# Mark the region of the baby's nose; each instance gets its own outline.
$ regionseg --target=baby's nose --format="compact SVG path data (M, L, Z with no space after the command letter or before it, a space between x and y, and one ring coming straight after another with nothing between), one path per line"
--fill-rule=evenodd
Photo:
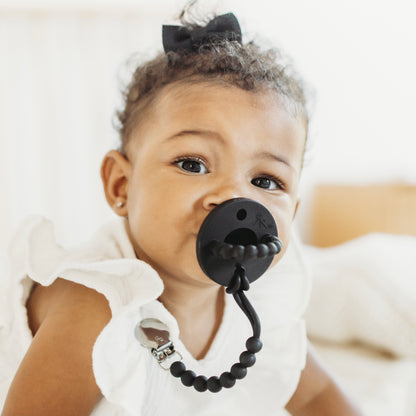
M236 185L230 185L217 187L217 188L212 190L205 195L203 201L203 208L207 210L211 210L222 203L230 199L241 197L244 197L244 193L242 189Z

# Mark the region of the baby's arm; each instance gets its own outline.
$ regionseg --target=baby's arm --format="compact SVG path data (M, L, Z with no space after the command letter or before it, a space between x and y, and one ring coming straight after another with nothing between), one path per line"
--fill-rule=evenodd
M90 414L101 395L100 391L95 382L92 366L92 349L98 335L111 318L111 312L106 298L94 290L62 279L57 279L48 289L47 309L44 318L25 356L20 365L9 390L1 416L52 415L66 416L73 415L81 416Z
M297 389L286 407L289 412L294 416L362 416L362 414L336 383L330 375L324 368L317 358L315 353L309 344L306 366L303 372Z

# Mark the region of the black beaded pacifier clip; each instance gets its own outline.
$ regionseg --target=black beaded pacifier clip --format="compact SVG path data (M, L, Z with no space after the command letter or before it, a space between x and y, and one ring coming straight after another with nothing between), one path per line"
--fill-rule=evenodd
M246 350L240 354L239 362L232 365L230 370L223 373L219 376L206 377L202 375L197 375L192 371L186 369L180 353L176 351L170 339L167 326L156 319L145 319L136 328L136 336L141 344L149 348L152 354L163 368L170 371L173 376L181 379L182 384L189 387L193 386L199 392L207 391L218 392L223 388L230 388L234 386L237 379L243 379L247 373L247 368L253 366L257 360L255 354L261 350L262 344L260 337L261 328L260 321L256 312L243 292L249 290L250 284L261 276L271 264L273 257L281 251L282 244L278 237L277 229L273 216L264 206L253 200L242 198L236 198L224 202L211 211L201 226L197 239L197 258L202 269L207 276L217 283L226 287L226 292L233 295L235 301L249 319L254 335L246 340ZM180 360L174 361L169 367L163 364L172 360L175 354L179 356Z

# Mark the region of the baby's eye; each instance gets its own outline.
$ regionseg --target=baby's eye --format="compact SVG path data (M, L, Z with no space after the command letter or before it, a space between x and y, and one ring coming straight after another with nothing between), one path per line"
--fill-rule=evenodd
M256 186L265 189L272 190L279 189L283 189L284 187L282 183L277 179L272 177L264 176L263 177L259 177L252 179L251 183Z
M175 164L184 170L192 173L203 174L207 173L208 171L204 163L201 159L197 158L184 158L175 161Z

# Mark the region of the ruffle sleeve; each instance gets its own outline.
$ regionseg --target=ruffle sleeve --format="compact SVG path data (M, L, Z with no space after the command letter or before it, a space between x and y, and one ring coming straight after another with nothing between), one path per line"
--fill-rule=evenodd
M121 219L111 222L98 231L88 242L69 249L63 248L56 242L53 224L48 220L39 216L32 216L23 222L13 237L9 249L9 275L0 281L2 294L0 331L0 404L4 401L7 391L17 369L32 341L32 335L28 323L26 303L34 282L47 286L51 284L59 277L93 289L104 295L108 300L113 319L127 305L136 305L145 304L159 296L163 290L163 284L157 273L147 264L137 259L128 237L125 220Z
M149 265L137 259L125 229L125 220L120 219L109 224L99 230L88 242L71 249L65 249L56 242L53 224L48 220L42 217L31 217L22 224L11 244L10 251L12 280L8 283L12 285L17 281L22 282L26 277L45 286L49 286L59 277L85 286L96 290L104 295L108 299L113 317L117 314L122 307L133 302L146 303L160 295L163 290L163 285L158 275ZM22 298L27 294L28 288L23 284Z

